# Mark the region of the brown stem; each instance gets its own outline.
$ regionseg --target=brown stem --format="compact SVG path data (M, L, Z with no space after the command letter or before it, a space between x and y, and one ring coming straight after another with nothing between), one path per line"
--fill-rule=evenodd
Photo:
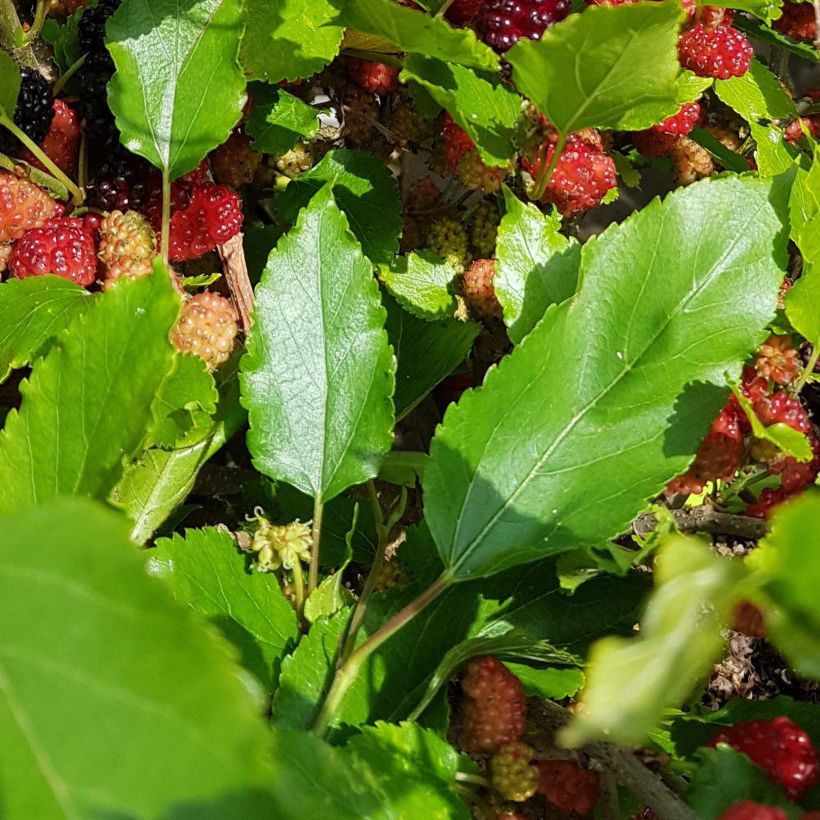
M642 764L630 751L604 741L595 741L587 744L577 751L589 758L605 771L610 772L616 781L630 790L659 817L665 820L696 820L696 815L662 780L659 776ZM537 750L544 748L548 753L554 751L555 734L569 722L571 715L566 709L550 701L542 701L539 709L530 709L530 717L542 733L528 740ZM572 752L567 752L568 757L572 757Z
M243 239L243 234L239 233L217 248L222 262L225 275L232 298L239 314L243 332L247 335L252 325L253 295L253 288L250 281L244 252Z
M766 535L769 526L765 520L745 516L719 512L708 507L670 511L679 530L686 532L702 532L717 535L727 535L752 540L756 540ZM634 520L632 526L632 532L637 535L644 536L654 531L658 523L657 517L651 513L644 513Z

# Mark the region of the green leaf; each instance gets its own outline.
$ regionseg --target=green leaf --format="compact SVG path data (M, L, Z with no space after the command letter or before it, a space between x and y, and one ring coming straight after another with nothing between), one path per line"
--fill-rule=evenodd
M49 342L67 326L74 316L86 310L93 301L87 291L62 277L54 276L39 276L22 279L12 279L0 285L0 314L4 318L0 330L0 381L6 380L12 369L22 368L40 355Z
M490 655L500 658L524 659L557 665L574 666L580 662L578 658L543 641L534 641L532 636L522 630L512 629L502 634L492 635L479 635L468 639L454 646L444 655L430 680L423 698L413 713L414 718L423 712L432 701L439 689L469 660L476 657Z
M779 507L773 518L770 532L746 561L754 569L767 597L775 607L766 620L768 638L790 661L799 675L820 680L820 602L816 593L820 582L820 530L817 525L820 508L820 492L813 490Z
M505 213L500 222L496 247L497 273L494 282L495 293L502 306L504 319L511 341L517 344L533 329L550 305L561 303L576 291L581 246L574 240L570 240L560 233L561 221L557 215L543 213L535 204L522 202L509 189L504 187Z
M484 163L495 166L506 166L515 152L516 127L521 116L521 97L494 75L487 77L461 65L409 54L403 62L402 80L416 82L426 90L432 99L448 111L454 120L474 140Z
M257 469L272 478L286 481L311 496L326 502L350 486L374 477L392 441L395 362L384 329L385 316L370 265L349 229L346 217L338 208L328 186L319 191L301 215L294 230L282 238L272 254L256 292L255 320L242 363L243 402L249 411L250 429L247 441Z
M21 388L24 397L21 409L10 413L0 437L0 483L4 488L0 510L5 513L25 504L60 495L86 495L103 500L119 480L123 470L123 456L132 456L142 443L151 421L151 404L173 362L173 349L167 337L179 311L179 300L168 275L161 269L148 278L126 282L95 299L87 311L75 316L44 358L35 364L31 378Z
M173 179L194 169L208 152L225 141L240 118L245 100L245 80L236 61L244 23L241 0L187 0L182 14L178 0L126 0L107 23L107 45L117 69L109 84L108 101L125 147L146 159Z
M280 217L290 223L295 222L298 213L322 187L330 183L339 208L346 214L350 228L360 243L365 254L375 264L388 262L397 251L401 229L401 204L397 183L385 165L376 156L364 151L337 149L328 153L315 167L300 175L296 181L290 183L278 202Z
M499 64L497 55L487 46L478 39L472 29L454 29L442 17L433 17L402 6L389 0L347 0L340 19L347 27L369 34L378 35L396 44L400 50L412 54L419 54L448 61L472 68L495 71Z
M273 719L277 727L287 729L309 730L318 714L322 698L332 679L341 640L351 613L350 607L339 611L329 618L322 618L313 623L307 635L302 638L294 652L283 660L278 682L279 686L274 696L272 707Z
M729 0L722 3L721 7L731 8L740 11L744 11L754 15L764 21L770 23L781 16L781 3L777 0ZM741 15L734 15L741 18L745 21L751 19Z
M575 667L557 668L552 667L536 668L522 664L508 661L504 661L504 665L520 680L527 696L545 699L561 700L576 695L583 685L586 677L580 669Z
M720 629L737 597L738 585L745 575L741 564L712 554L707 546L694 539L674 537L658 550L654 573L656 588L641 619L639 637L628 639L608 637L593 645L586 673L587 680L582 697L582 708L566 732L566 742L576 744L603 736L622 745L639 745L661 718L666 707L679 705L714 661L722 646Z
M61 25L52 17L47 18L41 31L41 38L52 47L54 59L62 76L82 55L79 44L79 22L83 12L83 7L79 7ZM69 88L76 77L68 79Z
M85 499L57 499L4 519L0 569L0 738L5 755L0 777L4 813L11 817L162 817L185 811L184 807L208 807L215 815L260 818L278 816L264 785L270 776L262 762L268 740L256 703L224 643L191 613L173 601L162 583L144 575L142 555L129 544L127 519Z
M239 404L238 385L234 378L223 392L215 417L186 436L186 443L171 450L149 449L142 454L138 461L128 466L121 480L112 494L112 500L126 511L133 522L132 539L138 543L145 543L153 534L185 500L193 488L196 477L202 465L230 439L246 421L246 413Z
M311 140L316 136L319 126L318 118L319 110L284 90L262 84L255 84L252 89L253 109L245 123L245 131L253 140L253 146L257 151L275 154L282 154L288 151L301 139Z
M450 318L455 314L456 302L452 290L452 284L456 274L452 267L428 251L422 251L405 257L397 256L389 266L382 267L380 278L392 296L410 313L422 319L432 320Z
M700 764L691 776L689 785L684 795L685 800L695 812L699 820L717 820L730 806L743 801L751 801L768 806L776 806L786 809L793 806L786 798L782 790L771 782L764 771L750 760L746 755L727 746L716 748L702 749L699 754Z
M527 338L486 377L482 389L466 393L447 413L434 438L423 481L426 517L449 577L461 581L580 546L599 544L627 529L629 523L671 478L684 470L726 396L725 373L738 374L742 363L762 338L761 330L773 314L785 259L785 238L770 182L736 177L704 181L649 204L644 210L583 245L580 289L572 299L551 308ZM735 299L739 287L747 298Z
M763 178L770 178L786 172L794 166L793 149L785 142L783 130L774 125L761 125L755 122L750 122L751 134L756 144L755 155L759 175Z
M402 818L416 817L469 818L470 812L456 790L456 776L459 766L459 755L453 747L435 733L414 723L391 724L380 722L373 726L366 726L348 742L345 748L367 764L385 785L393 783L404 784L402 788L388 788L391 795L391 808Z
M749 71L741 77L733 77L727 80L717 80L714 86L715 92L720 99L748 122L769 121L797 116L794 102L780 83L778 78L763 64L755 58L752 63Z
M590 127L612 128L618 130L643 130L679 110L677 81L680 71L676 50L682 13L678 2L668 0L662 3L592 6L548 29L539 41L523 39L506 54L516 86L564 134Z
M820 55L811 43L801 42L796 41L759 21L737 14L733 20L733 26L758 40L778 47L809 61L816 63L820 61ZM765 6L777 8L780 6L776 2L770 3L766 0ZM735 0L731 3L735 7Z
M240 61L248 78L273 84L284 80L293 81L315 75L338 55L344 30L337 20L342 0L279 0L275 3L268 0L245 0L247 12L247 24L241 46Z
M417 318L401 308L390 296L383 299L387 312L386 330L397 360L395 402L397 420L403 418L467 357L479 332L479 326L473 322L464 322L453 319L436 322L430 322Z
M413 737L415 733L425 731L414 727L410 730L374 728L357 748L335 748L309 732L274 729L272 733L272 749L274 757L290 764L278 767L271 778L271 786L281 810L277 816L291 818L312 816L340 820L405 820L410 817L429 817L434 820L468 820L469 813L465 804L459 805L451 794L452 786L424 780L431 771L449 770L450 758L442 746L429 739L432 735ZM417 754L420 759L412 760L392 754L393 749ZM379 748L388 750L383 759L375 759Z
M786 315L789 321L797 331L814 345L820 344L820 312L816 309L820 301L820 265L812 266L795 282L786 295L785 302ZM809 224L811 230L820 231L820 217Z
M751 432L755 438L774 444L780 451L801 461L810 461L813 457L813 451L808 438L797 430L784 423L776 423L768 426L764 425L755 412L752 403L742 391L737 383L730 381L735 397L742 408L751 426Z
M242 663L269 687L276 681L280 662L298 638L296 614L290 602L285 598L275 575L251 571L247 560L228 533L208 528L201 530L187 530L184 537L178 534L169 539L160 539L148 555L147 568L150 575L163 578L170 586L179 601L188 605L215 624L223 634L238 650Z
M209 424L211 416L215 413L218 394L213 375L207 369L204 362L200 357L188 354L175 356L173 368L165 380L154 401L154 413L156 422L150 433L150 445L165 448L179 447L191 442L185 440L185 435L191 433L194 441L198 438L198 429Z
M727 170L740 174L751 170L748 161L742 156L736 153L723 144L716 136L706 129L696 126L689 134L689 138L703 147Z
M322 618L329 618L355 602L354 596L343 584L344 573L353 557L353 539L357 531L359 508L358 502L354 507L354 511L350 528L345 537L345 549L344 556L338 568L332 575L326 576L306 599L304 607L305 619L311 624Z
M21 76L20 69L11 57L4 51L0 49L0 114L12 119L15 109L21 85Z

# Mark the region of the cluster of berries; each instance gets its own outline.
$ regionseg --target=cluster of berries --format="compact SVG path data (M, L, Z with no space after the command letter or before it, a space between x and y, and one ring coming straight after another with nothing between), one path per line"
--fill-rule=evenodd
M820 470L820 438L805 407L793 391L801 369L800 358L789 337L773 335L760 347L753 366L744 368L741 390L750 403L754 413L764 426L784 424L806 436L814 455L809 461L800 461L779 451L776 447L753 436L750 421L737 398L732 396L713 422L689 469L670 483L666 491L688 494L702 492L708 482L717 480L730 481L749 457L764 464L769 474L780 476L780 488L764 488L758 500L747 507L746 514L758 517L767 517L771 510L784 500L801 492L815 481Z
M801 800L818 779L817 752L806 732L788 718L781 716L770 721L758 720L743 722L719 730L711 740L710 746L724 743L741 752L764 771L772 782L783 789L789 799L795 801Z
M525 731L527 704L522 685L496 658L487 656L469 662L461 681L462 697L460 708L461 730L458 741L465 750L474 755L490 755L490 773L493 790L504 799L515 802L525 802L536 794L543 795L555 809L583 817L591 812L599 797L598 775L568 760L537 760L535 750L519 740Z
M789 820L789 814L781 808L775 806L760 804L753 801L743 801L732 806L720 815L719 820ZM820 812L814 811L800 814L800 820L820 820Z

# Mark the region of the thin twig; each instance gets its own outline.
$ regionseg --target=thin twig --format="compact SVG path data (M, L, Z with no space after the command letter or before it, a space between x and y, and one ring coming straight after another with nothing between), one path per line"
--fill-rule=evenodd
M616 781L630 790L659 817L665 820L696 820L696 815L663 781L660 777L645 766L629 751L607 742L597 741L586 744L577 752L586 756L606 772L610 772ZM541 746L548 754L554 751L556 733L569 722L571 715L566 709L550 701L542 701L540 709L530 709L530 717L541 732L528 740L538 750ZM567 752L567 757L572 757L572 752Z
M683 532L701 532L717 535L725 535L752 540L756 540L766 535L769 526L765 520L745 516L719 512L709 507L699 507L699 508L670 511L675 520L676 527ZM650 512L641 515L633 521L632 530L634 534L644 536L650 533L657 527L658 521L656 516Z
M253 288L249 278L243 243L243 234L239 233L217 248L222 262L225 275L231 295L238 311L243 332L247 334L252 325L253 295Z

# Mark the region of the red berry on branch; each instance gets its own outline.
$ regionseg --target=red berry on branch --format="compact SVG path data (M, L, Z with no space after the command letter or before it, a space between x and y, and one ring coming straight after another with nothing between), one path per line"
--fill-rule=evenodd
M573 762L561 760L544 760L538 762L539 778L537 793L543 795L558 810L564 812L573 812L582 817L587 816L599 800L599 779L598 774L582 768Z
M753 55L753 49L745 35L741 32L727 25L719 25L713 28L708 28L702 23L696 23L681 35L678 46L679 59L682 66L700 76L727 79L733 76L743 76L749 69Z
M502 311L494 290L493 281L496 270L495 259L479 259L472 262L465 272L462 279L462 287L465 298L469 306L474 309L480 316L500 318Z
M751 760L766 772L772 782L783 788L791 800L800 800L817 781L817 756L815 748L806 732L788 718L781 716L770 721L760 720L738 723L731 727L720 729L709 744L725 743L748 756Z
M571 9L571 0L488 0L483 8L478 24L484 42L500 53L506 52L522 38L534 40L540 39L544 31L567 17Z
M788 816L785 811L777 807L759 804L752 801L743 801L735 804L721 814L718 820L788 820Z
M6 243L18 239L32 229L41 227L48 220L58 216L63 212L63 206L55 200L42 188L27 180L0 170L0 243Z
M79 118L76 112L60 99L55 99L53 105L54 114L49 130L39 146L48 157L64 172L70 174L74 171L77 163L79 152L81 133ZM47 171L38 158L26 148L21 154L21 158L42 170Z
M807 42L813 42L816 37L816 19L814 5L808 2L802 3L794 3L787 0L782 7L782 16L773 23L774 28L792 39Z
M398 87L398 79L400 68L379 62L359 58L349 57L347 63L347 68L350 78L365 91L382 95L392 92Z
M478 19L485 4L485 0L454 0L445 12L445 18L456 25L464 25Z
M798 353L788 335L779 335L771 334L758 351L755 361L755 368L761 377L771 380L781 385L786 385L796 380L800 374L801 364Z
M47 221L40 227L29 231L14 244L9 262L9 270L17 278L54 274L84 286L92 284L96 278L97 262L97 253L92 233L85 228L81 219L73 218L55 218Z

